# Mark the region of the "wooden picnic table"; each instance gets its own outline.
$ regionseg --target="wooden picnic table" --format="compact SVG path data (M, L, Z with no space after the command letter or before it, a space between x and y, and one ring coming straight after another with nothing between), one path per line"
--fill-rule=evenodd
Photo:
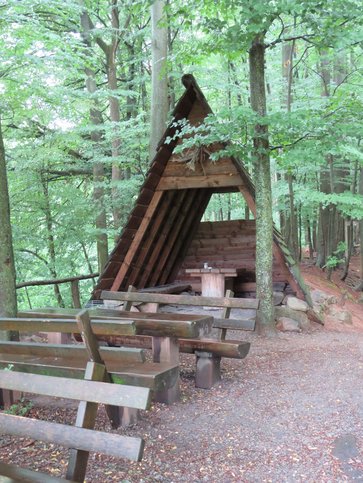
M188 339L200 338L207 335L211 332L213 324L213 317L209 316L194 314L170 314L134 312L111 309L93 309L89 308L89 313L91 321L95 334L100 333L97 329L101 319L107 324L108 319L111 322L119 321L121 327L123 322L127 320L132 321L135 325L137 335L152 336L152 350L154 362L165 362L179 364L179 338ZM46 317L50 319L59 319L62 317L69 319L75 318L79 309L45 308L28 311L19 312L19 317L26 317L28 321L33 317ZM159 393L157 397L159 401L171 403L175 401L179 398L179 378L174 387ZM113 336L118 336L114 332Z
M187 269L184 271L188 274L193 277L201 277L201 288L202 296L211 297L224 297L225 291L225 286L226 278L237 277L237 270L232 268L213 268L206 268L198 269L200 268Z

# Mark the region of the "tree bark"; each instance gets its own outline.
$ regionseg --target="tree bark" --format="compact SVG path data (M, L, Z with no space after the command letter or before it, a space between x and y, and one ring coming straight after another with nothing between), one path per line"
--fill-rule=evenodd
M329 255L328 249L330 214L330 207L321 205L319 209L319 218L317 240L317 256L316 265L320 267L320 268L324 266ZM325 52L321 53L321 63L322 95L324 97L329 97L330 93L330 84L331 80L330 63ZM327 157L327 167L323 166L320 171L320 191L327 194L330 193L330 183L328 170L329 160Z
M319 223L318 228L318 245L316 265L323 268L329 257L333 255L339 243L344 240L344 218L337 209L335 205L330 204L324 207L320 207ZM321 168L320 175L320 191L327 194L334 193L341 193L345 191L344 180L347 174L347 170L344 165L349 163L330 154L326 155L326 166ZM329 97L331 88L331 63L325 51L321 55L321 76L323 85L322 92L322 97ZM334 82L338 85L343 82L346 64L344 62L341 57L342 63L338 70L335 64L334 77ZM330 277L332 268L328 268L328 277Z
M53 231L53 219L51 211L49 196L48 183L42 176L41 181L43 190L44 198L44 204L43 211L45 216L47 232L48 251L49 253L50 262L48 266L50 273L55 280L57 277L56 264L56 260L55 241ZM60 291L59 287L56 283L54 286L54 293L59 307L65 307L64 301Z
M120 182L124 177L119 158L120 153L121 139L119 134L120 110L119 101L116 92L118 87L117 72L117 53L120 42L120 32L119 13L117 0L110 0L111 14L111 39L109 45L99 36L95 33L95 41L104 54L107 80L107 85L110 92L109 99L109 103L110 117L112 124L113 133L111 141L112 165L112 186L111 190L112 204L112 210L115 229L119 229L121 224L122 212L122 207L120 204ZM88 34L95 31L95 28L88 13L84 9L81 18L83 28L87 28ZM123 28L126 28L130 19L129 15Z
M151 131L149 153L150 161L155 156L158 144L166 128L166 124L169 104L168 93L167 62L168 28L159 24L166 20L164 14L165 0L155 0L151 7L152 33L152 88L151 111Z
M94 162L93 167L93 181L94 185L93 198L95 202L96 211L95 224L97 232L96 235L96 241L98 269L101 272L108 259L107 217L106 216L104 183L105 181L104 164L99 162ZM93 105L90 109L90 120L92 125L99 128L91 131L91 138L95 152L92 159L96 159L98 147L102 139L102 134L100 128L103 124L103 117L101 112L95 100ZM89 49L91 46L90 33L91 29L88 14L84 11L81 15L82 38L85 44ZM95 73L87 66L84 70L86 75L86 87L88 92L93 96L97 89L95 78Z
M294 177L290 170L285 174L285 180L287 181L289 190L288 201L289 211L288 216L285 217L285 235L286 233L285 240L295 260L298 260L298 248L299 244L298 237L298 229L297 216L294 197L293 183ZM292 108L292 104L293 98L292 94L293 78L293 59L295 48L295 41L283 44L282 53L282 71L283 77L286 81L286 90L283 102L285 104L287 112L290 113Z
M255 170L256 202L256 288L257 298L261 301L257 319L257 328L260 334L269 335L275 333L272 279L273 242L272 200L269 150L268 125L260 121L254 126L253 155ZM249 51L250 96L252 109L262 118L266 115L265 59L264 34L256 37Z
M94 187L93 194L93 198L95 202L96 211L95 224L97 231L96 238L98 269L101 273L108 259L108 248L107 225L107 221L105 203L105 191L104 187L105 179L105 175L104 164L100 162L95 162L93 166L93 181ZM100 127L103 123L102 112L94 105L90 110L90 118L92 125ZM87 89L90 94L94 94L96 90L96 84L94 78L94 73L89 69L85 69L86 75L87 75L86 84ZM96 151L102 139L101 131L99 129L96 131L92 129L91 139L96 149Z
M0 317L16 317L17 313L16 286L15 287L16 279L12 240L12 232L10 218L10 208L8 187L6 165L5 152L0 119L0 227L1 225L0 234ZM16 332L6 331L0 331L0 339L5 340L16 340L18 335Z
M358 291L363 291L363 220L359 220L359 226L360 248L360 275L361 279L360 282L355 289ZM361 168L360 171L359 193L359 194L363 196L363 168Z

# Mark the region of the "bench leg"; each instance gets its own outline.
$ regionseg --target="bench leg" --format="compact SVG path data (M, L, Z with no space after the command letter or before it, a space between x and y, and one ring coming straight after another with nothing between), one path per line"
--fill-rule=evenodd
M72 342L72 338L71 334L61 333L56 333L50 332L52 333L47 333L47 337L48 343L53 344L68 344Z
M179 346L177 338L169 337L152 337L152 344L153 362L165 362L179 364ZM154 397L155 401L170 404L179 400L180 394L179 375L174 386L170 388L155 392Z
M119 407L120 424L122 427L126 427L135 424L139 421L139 411L137 408L123 407Z
M8 409L13 405L17 403L22 397L22 393L18 391L14 391L5 389L0 389L0 404L4 409Z
M221 379L220 368L221 357L216 356L209 352L196 351L196 380L195 384L197 388L210 389L215 383Z

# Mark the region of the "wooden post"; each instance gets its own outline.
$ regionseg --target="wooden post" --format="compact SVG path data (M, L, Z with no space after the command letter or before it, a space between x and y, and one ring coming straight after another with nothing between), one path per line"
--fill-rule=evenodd
M131 311L131 308L133 304L131 301L125 301L122 308L123 311ZM129 292L136 292L137 290L134 286L130 285L129 284L128 291Z
M196 375L195 386L199 388L210 389L215 383L221 379L220 371L220 367L221 357L217 356L210 352L199 351L195 351L197 359L196 364Z
M231 308L229 307L224 307L222 313L221 318L226 319L230 317ZM220 340L225 340L227 331L227 329L221 329L220 336ZM234 294L235 293L231 290L226 290L225 298L233 298Z
M72 449L70 451L69 461L67 471L66 478L73 481L83 482L85 478L89 453L88 451ZM93 429L94 427L97 414L98 404L96 403L85 401L80 401L76 419L75 426L88 429ZM85 373L84 380L101 381L105 378L105 366L94 362L88 362Z
M106 369L105 364L100 354L99 349L98 342L92 330L90 318L87 310L85 309L76 315L77 324L80 330L81 336L86 348L89 355L90 361L103 365L105 367L104 382L112 382L110 377ZM113 428L119 427L120 423L120 419L119 408L116 406L112 406L106 405L105 408L111 424Z
M79 286L79 280L75 280L71 281L71 292L73 304L74 309L75 308L81 308L81 304Z
M153 362L165 362L179 364L179 346L178 339L174 337L152 337L152 344ZM168 389L163 390L155 394L155 401L171 404L179 399L180 395L179 374L177 380L174 386Z

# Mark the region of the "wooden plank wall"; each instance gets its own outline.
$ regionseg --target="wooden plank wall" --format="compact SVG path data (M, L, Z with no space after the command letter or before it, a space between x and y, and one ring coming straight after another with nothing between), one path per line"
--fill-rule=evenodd
M256 237L255 220L234 220L232 221L210 222L201 222L192 242L187 252L177 278L192 284L193 288L198 290L200 286L198 280L185 274L185 269L190 268L202 268L205 262L214 268L237 268L239 275L234 282L235 289L239 291L252 291L255 281L255 259ZM273 281L279 283L288 283L289 278L291 277L285 264L281 265L274 257L273 274Z

